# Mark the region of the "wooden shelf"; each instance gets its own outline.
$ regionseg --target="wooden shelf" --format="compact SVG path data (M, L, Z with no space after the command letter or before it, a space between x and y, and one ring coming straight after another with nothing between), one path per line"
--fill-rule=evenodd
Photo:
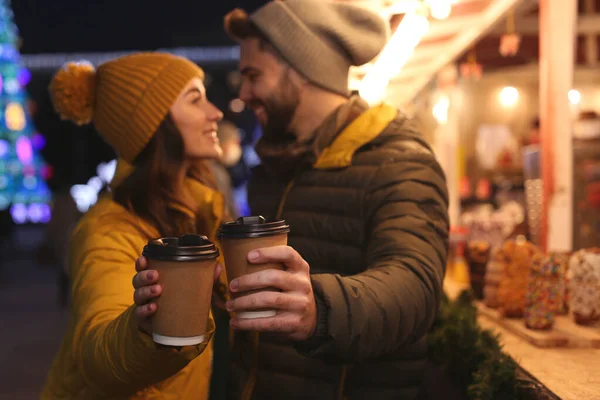
M515 319L503 318L497 310L489 308L483 304L478 302L477 307L480 315L490 319L528 342L540 348L565 347L574 348L591 348L600 349L600 325L590 326L581 326L576 324L573 320L571 316L556 316L553 328L549 330L533 330L526 327L523 319Z

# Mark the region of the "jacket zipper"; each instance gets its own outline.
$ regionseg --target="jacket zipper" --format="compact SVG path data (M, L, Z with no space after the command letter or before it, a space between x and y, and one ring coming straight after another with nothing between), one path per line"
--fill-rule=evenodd
M257 331L253 336L252 344L254 356L248 379L244 387L241 398L243 400L250 400L252 397L255 384L258 367L259 347L259 341L260 337ZM348 398L344 395L345 385L348 369L348 365L343 365L340 372L340 376L335 397L338 400L344 400ZM289 194L295 183L294 179L292 179L287 184L282 194L277 210L275 219L279 220L281 218L286 201Z
M249 375L241 395L241 400L251 400L257 376L259 352L259 342L260 336L258 332L253 332L252 337L252 346L253 356L252 365L249 372ZM280 219L289 193L294 185L294 179L292 179L287 184L282 194L277 210L275 219Z

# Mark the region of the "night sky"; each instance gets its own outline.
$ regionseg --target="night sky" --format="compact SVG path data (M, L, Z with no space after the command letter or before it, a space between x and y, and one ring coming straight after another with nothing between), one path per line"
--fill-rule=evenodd
M196 46L216 46L233 44L223 31L223 16L234 7L241 7L250 12L265 3L265 0L218 0L213 2L196 0L12 0L12 6L23 43L21 50L23 54L86 51L135 50L148 50L165 47Z
M21 54L117 51L140 51L174 47L213 46L227 46L235 44L225 35L223 28L223 16L235 7L241 7L250 12L266 2L265 0L222 0L206 5L209 1L172 0L168 3L164 0L12 0L13 10L22 41ZM77 127L69 122L61 121L53 110L47 88L54 71L32 71L32 79L28 87L30 95L37 105L34 120L37 130L47 138L47 146L41 153L56 173L48 183L53 191L79 183L84 183L95 174L96 165L114 158L114 152L96 133L92 125ZM237 95L227 84L227 74L237 69L237 65L223 65L203 66L212 83L207 83L207 92L209 99L225 112L225 116L243 129L252 132L256 123L251 111L233 115L228 109L229 101Z

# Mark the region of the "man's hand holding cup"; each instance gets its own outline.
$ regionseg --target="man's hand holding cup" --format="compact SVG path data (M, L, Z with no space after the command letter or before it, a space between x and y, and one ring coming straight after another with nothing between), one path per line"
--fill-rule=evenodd
M271 269L266 269L236 278L230 284L230 292L238 296L227 302L227 310L236 314L230 322L233 329L280 333L283 336L295 341L301 341L309 338L314 334L317 322L316 307L310 276L310 269L308 263L292 248L288 246L275 246L254 250L248 253L248 262L254 264L280 263L285 266L285 270ZM240 318L239 313L270 309L276 310L276 315L263 318ZM280 291L266 290L260 289L273 288Z

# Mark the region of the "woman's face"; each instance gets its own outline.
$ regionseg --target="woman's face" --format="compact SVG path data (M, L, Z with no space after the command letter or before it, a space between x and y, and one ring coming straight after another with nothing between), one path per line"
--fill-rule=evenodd
M217 159L221 156L222 152L217 135L217 123L222 119L223 115L206 97L206 92L201 78L194 78L184 88L175 102L171 107L170 112L176 126L181 133L184 145L186 158L191 159Z

